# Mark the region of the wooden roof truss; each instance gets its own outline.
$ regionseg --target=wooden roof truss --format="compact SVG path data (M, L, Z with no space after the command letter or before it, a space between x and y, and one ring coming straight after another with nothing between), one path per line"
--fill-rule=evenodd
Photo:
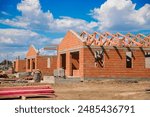
M80 37L82 37L84 43L89 46L93 45L96 46L109 46L126 47L150 47L150 36L146 36L142 34L140 34L140 33L136 35L129 33L125 35L118 32L116 34L112 34L109 32L101 33L95 32L92 34L90 34L85 31L83 31L80 35Z

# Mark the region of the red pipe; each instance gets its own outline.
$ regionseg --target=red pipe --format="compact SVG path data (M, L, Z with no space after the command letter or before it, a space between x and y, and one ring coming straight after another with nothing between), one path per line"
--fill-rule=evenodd
M21 86L15 87L6 87L0 88L0 91L7 90L23 90L30 89L28 90L33 89L52 89L50 86L46 85L44 86L25 86L19 87Z
M0 96L19 96L31 94L49 94L54 93L54 90L52 89L35 89L33 90L14 90L4 91L0 91Z

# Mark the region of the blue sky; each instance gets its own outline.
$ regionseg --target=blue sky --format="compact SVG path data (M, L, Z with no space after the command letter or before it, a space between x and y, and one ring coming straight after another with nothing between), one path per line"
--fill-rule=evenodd
M124 33L131 32L136 34L139 33L150 34L150 0L0 0L0 60L1 60L7 57L10 59L14 59L17 56L21 56L23 58L30 44L34 44L38 48L40 49L49 44L59 43L66 33L70 29L80 32L84 30L91 32L95 31L102 32L109 31L113 33L119 32Z

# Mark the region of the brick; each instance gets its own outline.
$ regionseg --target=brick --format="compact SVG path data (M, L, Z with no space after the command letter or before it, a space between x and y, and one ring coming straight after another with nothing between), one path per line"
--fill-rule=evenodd
M114 48L105 48L104 57L104 67L95 67L95 59L93 53L95 51L100 49L90 49L84 46L84 43L73 33L69 31L64 38L60 44L58 48L58 55L57 64L57 68L60 68L61 66L61 59L60 54L63 50L63 53L66 53L66 76L70 76L72 72L72 64L70 64L74 61L70 56L71 50L78 48L79 54L79 62L80 60L79 69L79 74L81 78L87 77L89 78L96 77L94 78L104 77L108 78L109 77L114 77L118 78L123 77L136 78L150 78L150 70L149 68L145 68L145 57L143 54L143 53L140 48L136 48L136 50L132 49L133 58L132 59L132 68L126 68L126 52L128 52L128 51L125 47L119 48L117 48L117 52ZM74 70L72 74L77 75Z
M26 70L26 60L24 60L16 59L15 61L14 59L13 65L14 71L17 72L25 72Z
M31 72L35 70L35 69L39 69L42 73L44 75L53 75L54 68L55 70L57 67L57 56L51 56L39 55L38 53L33 46L30 46L30 47L26 55L26 72ZM47 63L48 57L50 60L50 66L48 69ZM28 60L30 60L30 67L28 70ZM35 62L35 66L33 69L33 62Z

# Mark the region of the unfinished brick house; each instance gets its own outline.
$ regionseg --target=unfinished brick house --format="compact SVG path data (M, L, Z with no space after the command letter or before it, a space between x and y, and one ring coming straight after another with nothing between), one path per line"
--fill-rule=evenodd
M13 67L15 72L25 72L26 70L26 60L24 60L26 59L22 60L18 58L17 59L13 61Z
M58 51L57 68L61 68L65 69L65 73L66 77L70 77L91 78L150 78L150 38L147 36L141 34L135 35L129 33L125 35L124 35L120 33L112 34L108 32L101 34L97 32L92 33L94 34L89 34L85 31L80 34L78 34L71 30L69 31L68 31L64 38L61 42L58 47Z
M53 70L56 69L57 65L57 56L55 55L44 55L39 51L32 45L29 47L29 49L26 55L26 72L31 72L35 70L35 69L39 69L42 73L44 75L53 75Z

